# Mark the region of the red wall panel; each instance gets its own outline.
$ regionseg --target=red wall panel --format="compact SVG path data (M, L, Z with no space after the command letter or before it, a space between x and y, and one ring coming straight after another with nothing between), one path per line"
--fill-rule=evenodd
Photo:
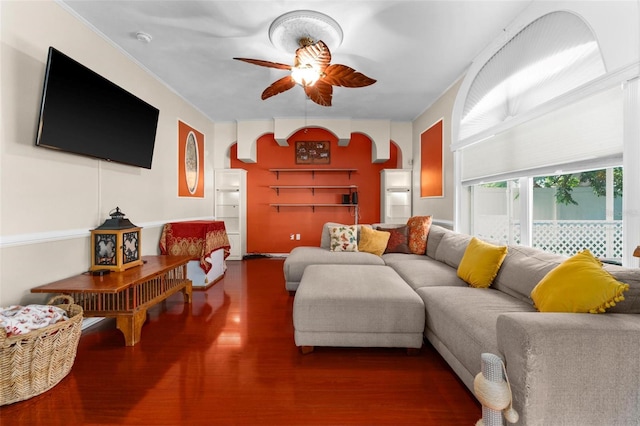
M421 197L426 197L443 196L443 134L443 124L441 119L440 121L421 134Z

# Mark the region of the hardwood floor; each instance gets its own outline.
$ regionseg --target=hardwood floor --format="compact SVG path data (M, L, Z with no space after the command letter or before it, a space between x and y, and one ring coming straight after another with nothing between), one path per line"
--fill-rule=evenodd
M473 396L427 342L417 356L408 356L404 349L358 348L317 348L312 354L302 355L293 343L292 297L284 290L283 259L253 259L229 262L225 277L206 291L194 292L192 306L184 305L180 294L172 296L164 305L151 309L139 343L132 347L124 347L124 339L111 319L83 333L73 370L60 384L40 396L0 408L0 424L8 425L351 425L473 425L481 416L481 408Z

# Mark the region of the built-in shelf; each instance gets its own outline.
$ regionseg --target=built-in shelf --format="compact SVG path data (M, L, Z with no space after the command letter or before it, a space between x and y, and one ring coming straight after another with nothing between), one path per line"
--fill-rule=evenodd
M411 216L412 212L412 171L409 169L383 169L381 172L381 206L380 210L382 223L406 223Z
M346 189L353 190L357 190L357 185L274 185L269 187L275 190L278 196L281 189L310 189L313 195L315 195L315 189Z
M268 187L274 189L277 195L280 196L280 190L307 189L311 190L313 196L316 190L348 190L350 195L357 192L358 188L357 185L272 185ZM310 173L313 179L316 173L347 173L350 180L351 174L357 172L357 169L345 168L273 168L268 171L275 173L277 179L279 179L280 173ZM314 213L316 208L354 208L357 216L358 205L350 203L310 203L274 203L269 205L276 208L279 213L281 208L291 208L310 207Z
M242 260L246 252L246 178L247 172L243 169L216 169L214 173L214 182L215 188L214 199L215 207L214 207L216 219L224 221L227 235L230 246L230 253L227 260Z
M351 204L329 203L279 203L274 204L270 204L271 207L275 207L279 213L281 207L311 207L314 212L316 207L349 207L349 208L353 207L357 209L358 205L356 204Z
M334 168L331 169L327 168L318 169L302 168L273 168L268 171L273 172L276 174L276 178L279 179L279 173L295 173L293 172L301 173L310 172L313 178L315 177L315 173L347 173L350 180L351 174L357 172L357 169L350 169L342 168L338 169Z

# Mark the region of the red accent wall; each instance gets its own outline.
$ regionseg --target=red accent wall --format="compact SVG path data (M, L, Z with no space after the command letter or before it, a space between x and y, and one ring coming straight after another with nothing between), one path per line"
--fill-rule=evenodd
M323 129L311 128L297 132L289 138L289 146L284 147L277 144L272 134L264 135L257 140L257 163L245 163L237 159L237 143L230 148L231 167L247 169L247 253L287 253L297 246L319 246L322 226L325 222L332 221L348 224L354 224L354 209L340 206L334 207L316 207L315 212L309 207L281 207L279 211L268 204L279 203L341 203L341 196L349 191L345 189L315 189L315 196L310 189L281 189L279 195L269 185L358 185L359 223L375 223L380 221L380 169L397 167L397 147L391 143L390 158L386 163L372 163L372 142L366 135L353 133L348 147L338 146L336 136ZM331 159L328 165L300 165L295 163L295 141L331 141ZM303 170L312 168L320 169L350 168L359 170L349 177L346 172L317 173L312 177L311 172ZM268 169L293 168L301 172L280 173L279 178ZM300 234L301 240L290 240L290 234Z
M441 120L421 134L421 197L443 196L443 122Z

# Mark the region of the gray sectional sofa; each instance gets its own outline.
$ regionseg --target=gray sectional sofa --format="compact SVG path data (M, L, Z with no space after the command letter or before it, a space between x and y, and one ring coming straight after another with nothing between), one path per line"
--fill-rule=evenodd
M471 237L434 225L430 227L425 255L388 253L381 256L360 252L329 252L329 228L333 224L325 224L320 247L298 247L293 250L284 262L286 289L295 293L308 265L356 264L361 265L383 265L394 270L421 299L425 310L424 336L448 363L466 386L473 392L473 379L481 371L481 354L487 352L500 356L505 363L513 394L513 405L520 415L519 425L640 425L640 270L610 265L604 266L617 279L630 285L624 300L603 314L547 313L537 312L530 297L531 291L547 273L564 261L565 257L522 246L508 246L508 253L491 287L487 289L472 288L459 278L456 272Z

